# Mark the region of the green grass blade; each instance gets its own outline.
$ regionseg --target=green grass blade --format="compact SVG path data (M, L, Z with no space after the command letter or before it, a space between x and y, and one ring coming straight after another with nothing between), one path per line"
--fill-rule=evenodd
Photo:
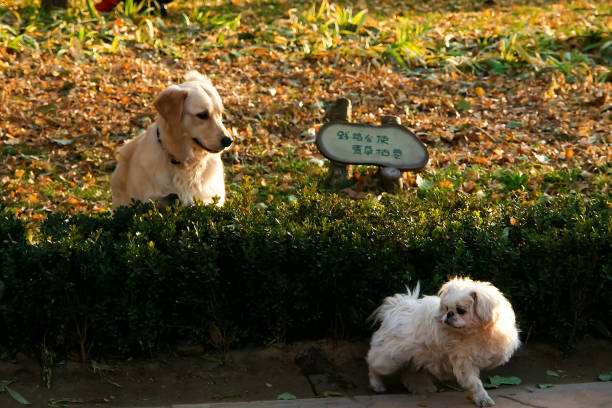
M93 4L93 0L86 0L86 3L88 11L92 19L96 20L97 22L99 19L99 15Z
M30 405L32 404L21 395L21 394L7 386L4 386L4 388L13 399L17 402L23 405Z

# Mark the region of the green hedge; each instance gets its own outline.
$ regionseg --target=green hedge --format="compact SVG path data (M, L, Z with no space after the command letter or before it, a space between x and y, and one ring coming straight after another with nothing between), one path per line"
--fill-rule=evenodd
M606 197L569 196L525 206L514 202L490 203L441 191L401 200L392 196L355 201L320 194L310 187L293 203L273 203L264 209L254 205L248 189L230 199L223 208L199 205L159 211L150 205L119 209L114 215L50 215L41 227L36 246L27 243L24 227L8 214L0 219L1 278L7 286L0 307L2 329L7 333L0 341L12 350L45 346L58 352L115 355L146 353L184 340L228 348L330 336L349 338L370 336L371 328L365 319L384 297L421 281L425 293L434 293L447 276L462 275L494 282L514 304L522 331L566 344L597 327L609 325L612 296L611 206Z

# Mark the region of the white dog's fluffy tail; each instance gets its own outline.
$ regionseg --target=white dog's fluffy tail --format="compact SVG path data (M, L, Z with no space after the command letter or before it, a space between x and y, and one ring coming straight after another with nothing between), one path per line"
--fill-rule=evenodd
M418 300L420 293L420 282L418 282L413 290L407 287L407 294L397 294L393 296L386 297L381 305L369 316L368 321L372 321L373 324L387 320L393 315L399 313L403 310L408 309L412 309Z

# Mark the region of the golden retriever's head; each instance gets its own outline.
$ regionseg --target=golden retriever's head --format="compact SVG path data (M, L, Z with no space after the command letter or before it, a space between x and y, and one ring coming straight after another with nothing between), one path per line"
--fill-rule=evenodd
M173 85L161 92L154 104L163 119L161 136L164 147L173 157L182 162L207 153L219 153L231 145L233 141L222 122L223 105L219 95L209 79L194 71L190 71L186 76L186 82L179 85Z

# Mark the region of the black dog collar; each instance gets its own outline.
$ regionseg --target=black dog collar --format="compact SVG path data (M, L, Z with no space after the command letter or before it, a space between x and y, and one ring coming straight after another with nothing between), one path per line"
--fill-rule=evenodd
M159 127L157 127L156 131L157 139L159 143L163 150L165 150L162 143L159 130ZM176 160L171 154L166 151L168 154L170 158L170 162L174 165L179 165L180 163L180 161Z

